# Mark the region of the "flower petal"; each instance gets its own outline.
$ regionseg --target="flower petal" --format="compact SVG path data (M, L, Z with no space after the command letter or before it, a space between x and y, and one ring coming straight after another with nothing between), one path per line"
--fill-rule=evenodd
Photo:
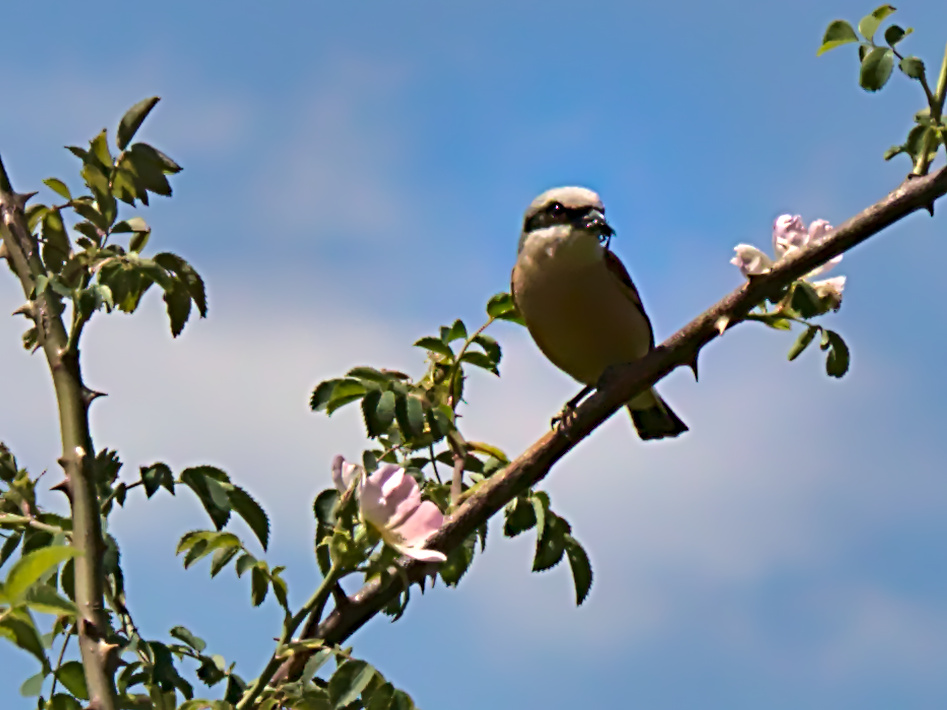
M819 281L813 282L812 285L821 299L827 299L832 309L836 310L840 307L842 300L842 296L846 280L846 276L839 276Z
M340 492L344 493L351 485L355 477L359 475L361 467L356 464L347 463L342 455L338 455L333 459L332 466L332 475L333 483Z
M773 229L773 240L774 250L777 260L784 257L786 253L794 249L802 248L809 241L809 235L800 215L783 214L775 219Z
M745 244L739 244L734 249L737 255L730 260L746 277L765 273L771 269L773 263L769 256L754 246Z
M827 220L819 219L814 221L809 225L808 234L810 242L817 243L826 238L827 236L833 229L832 225Z
M430 501L423 501L412 514L401 525L396 527L395 531L403 540L405 545L421 547L433 535L440 529L444 522L444 516L435 504Z
M386 464L362 481L359 496L359 503L363 518L378 529L395 527L400 524L417 509L421 502L420 490L414 478L405 473L404 469L392 464Z

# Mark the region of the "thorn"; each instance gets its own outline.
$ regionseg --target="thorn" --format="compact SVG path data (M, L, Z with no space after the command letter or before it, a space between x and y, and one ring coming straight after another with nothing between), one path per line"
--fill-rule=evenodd
M926 209L929 213L932 218L934 215L934 203L932 202L926 206Z
M96 398L107 396L107 393L93 390L83 386L82 391L82 399L87 409Z
M698 353L695 353L693 359L687 364L692 371L695 378L695 382L699 381L698 372Z
M50 488L51 491L58 491L63 493L71 500L72 498L71 489L68 478L64 478L61 482L55 485Z
M23 315L28 318L35 322L35 316L33 302L29 301L13 311L11 315Z
M33 197L39 193L35 191L28 193L22 193L14 194L14 196L20 209L25 209L27 202Z
M8 255L8 251L5 242L0 241L0 258L6 258Z
M715 324L715 327L721 335L722 335L728 326L730 322L730 317L726 315L719 317Z

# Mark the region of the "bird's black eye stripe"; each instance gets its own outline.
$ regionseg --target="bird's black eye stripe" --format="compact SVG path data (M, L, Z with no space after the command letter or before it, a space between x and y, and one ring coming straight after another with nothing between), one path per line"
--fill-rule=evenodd
M590 207L569 208L558 202L553 202L548 205L538 212L527 219L524 226L524 231L528 233L534 230L559 224L575 223L583 217L594 208Z

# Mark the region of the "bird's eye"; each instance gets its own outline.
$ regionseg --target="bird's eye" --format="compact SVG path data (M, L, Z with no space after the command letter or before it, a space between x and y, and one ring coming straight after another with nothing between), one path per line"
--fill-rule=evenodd
M557 215L561 214L564 208L562 204L558 202L553 202L547 209L548 213L552 215Z

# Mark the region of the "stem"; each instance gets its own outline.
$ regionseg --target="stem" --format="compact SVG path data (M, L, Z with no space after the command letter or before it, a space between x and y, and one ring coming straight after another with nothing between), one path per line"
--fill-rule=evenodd
M931 120L935 123L940 121L947 92L947 47L945 47L945 53L938 79L937 84L932 97L925 81L925 91L928 95ZM913 171L913 175L927 175L931 160L929 154L933 135L932 131L926 131L922 140L919 159ZM942 140L947 150L947 135L942 135Z
M62 533L66 535L66 531L59 527L41 522L32 516L9 514L0 514L0 524L8 524L27 525L35 529L47 532L54 535Z
M326 603L337 581L342 575L341 565L334 563L313 595L295 615L284 620L283 629L274 652L263 671L236 706L236 710L248 710L267 685L281 665L280 650L289 642L301 623L311 614L315 616L317 620L321 618Z
M478 336L496 319L492 315L482 326L466 339L457 356L452 367L448 381L449 402L452 409L455 410L460 402L454 400L455 385L455 381L460 369L461 359L466 352L473 341Z
M57 671L61 668L65 652L69 641L76 628L76 624L72 624L65 636L63 642L56 664L55 671ZM53 680L50 692L50 698L55 694L58 679L54 671Z
M103 604L104 574L102 562L104 548L98 502L92 467L94 455L77 347L70 351L60 305L44 293L34 294L37 277L47 273L39 255L37 241L28 228L24 210L27 197L16 194L0 159L0 228L9 263L19 279L26 297L32 300L32 314L37 332L37 343L44 351L53 381L58 407L63 454L58 461L64 470L72 511L73 532L72 543L81 553L75 559L75 600L78 608L77 633L91 705L99 710L116 710L114 681L108 666L105 639L111 627Z

